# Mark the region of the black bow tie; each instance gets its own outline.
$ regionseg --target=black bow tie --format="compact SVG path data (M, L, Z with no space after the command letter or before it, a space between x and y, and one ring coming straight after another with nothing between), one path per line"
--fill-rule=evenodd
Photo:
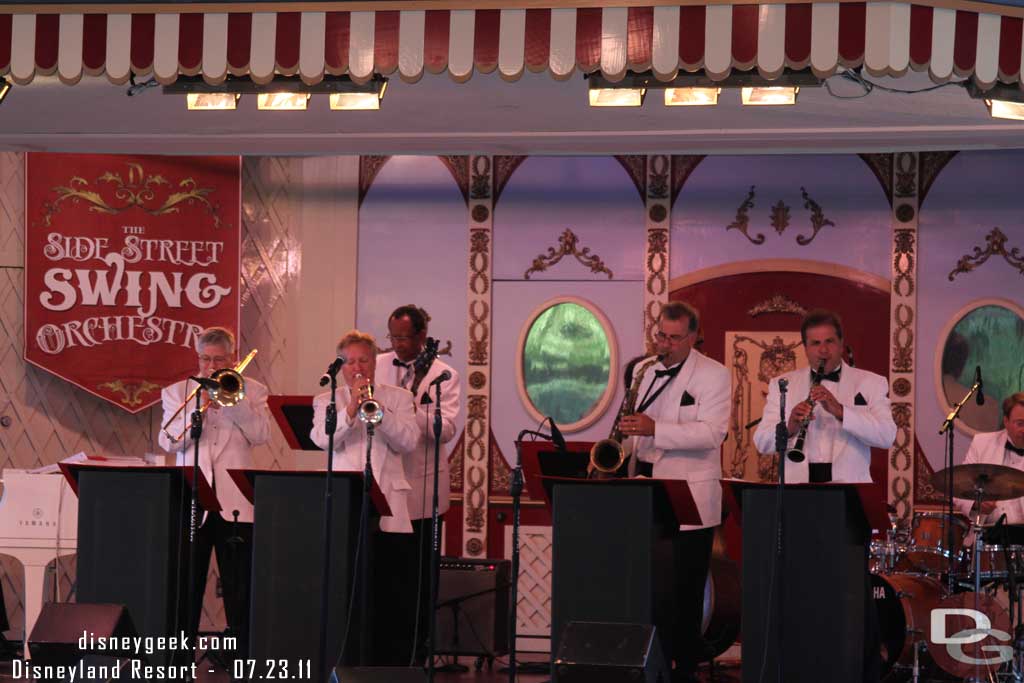
M394 358L392 362L394 366L408 369L411 365L411 363L404 362L398 359L399 358Z
M675 377L679 372L683 364L681 363L670 368L663 370L655 370L655 378L670 377Z
M1006 450L1008 450L1014 453L1018 456L1024 457L1024 448L1019 448L1015 446L1008 440L1005 445Z
M811 375L812 381L816 381L819 383L823 381L829 381L838 383L840 379L840 367L829 373L823 373L819 374L812 370Z

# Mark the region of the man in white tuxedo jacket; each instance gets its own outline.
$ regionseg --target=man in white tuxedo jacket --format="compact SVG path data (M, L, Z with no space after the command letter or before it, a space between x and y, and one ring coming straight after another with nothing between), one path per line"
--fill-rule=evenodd
M412 536L393 539L396 565L416 565L421 570L419 582L395 585L399 600L419 606L414 612L402 611L407 621L395 622L395 648L392 658L396 665L409 663L414 632L416 636L416 661L422 662L428 623L434 469L436 386L431 386L443 373L448 372L451 378L440 382L441 447L439 455L438 498L439 525L450 504L449 444L457 437L456 422L460 412L461 392L460 378L456 370L438 358L433 359L425 373L416 371L415 361L420 358L426 343L429 317L423 309L413 305L397 307L387 320L392 351L377 355L375 375L383 381L413 391L414 398L417 439L415 446L403 454L404 472L410 485L409 508L413 531Z
M978 433L973 438L963 464L986 464L1003 465L1024 471L1024 392L1018 392L1007 397L1002 403L1003 429L996 432ZM995 523L1005 514L1007 524L1024 524L1024 497L996 502L986 501L981 504L982 523ZM956 507L966 515L974 505L974 501L956 499Z
M342 379L337 390L337 423L334 439L333 467L339 471L364 471L368 436L366 423L359 418L360 407L368 397L369 387L384 416L374 429L370 459L374 480L387 501L391 514L380 518L378 534L373 529L370 575L364 585L370 592L370 635L370 662L375 665L392 664L390 653L400 637L394 626L410 618L404 613L413 611L415 606L396 599L396 593L403 585L417 582L416 564L402 564L396 561L393 546L412 538L409 503L410 486L404 472L403 458L418 442L412 394L405 389L376 381L377 346L372 336L354 329L342 337L335 350L347 360L341 368ZM320 447L327 450L326 411L330 398L329 390L315 397L313 426L310 437Z
M252 448L268 442L270 437L270 418L267 403L267 386L246 377L244 400L228 408L212 403L204 414L202 433L199 440L199 465L204 476L213 487L222 510L218 513L206 513L197 534L195 601L192 608L192 633L198 629L211 552L216 552L228 627L238 636L240 651L244 653L247 647L252 543L253 506L240 491L228 473L228 469L243 469L253 467ZM214 371L233 367L236 349L234 334L224 328L212 327L203 331L197 339L198 367L197 377L209 377ZM192 465L194 456L194 443L189 434L194 400L167 429L159 433L159 444L165 450L176 455L177 465ZM165 425L196 385L192 380L182 380L162 390L163 421ZM210 401L203 392L203 402Z
M685 302L675 301L665 305L659 318L655 337L658 359L648 366L641 377L631 377L632 382L639 381L636 412L621 419L620 424L624 437L630 437L635 470L641 473L648 465L654 478L686 479L701 517L701 524L681 526L674 543L676 590L674 634L667 646L676 664L672 677L673 683L693 680L697 665L703 658L701 631L704 592L713 541L714 528L721 523L721 447L726 435L731 403L729 372L724 366L693 349L699 326L699 313ZM646 360L636 364L635 368L645 367Z
M804 461L794 462L786 457L786 483L828 482L870 483L871 447L888 448L894 442L896 431L888 395L888 381L881 376L849 366L841 361L844 350L842 324L838 315L831 311L817 310L806 314L801 326L801 337L809 366L783 375L788 382L786 419L789 436L787 451L796 444L801 427L806 423L806 437L803 445ZM868 683L875 683L881 676L880 629L872 594L865 547L864 566L864 657L863 680ZM754 436L755 445L761 453L775 453L775 426L779 419L780 394L778 380L772 380L761 422Z
M827 482L870 483L871 448L888 448L893 444L896 433L888 392L888 381L879 375L849 366L841 360L844 348L841 322L835 313L815 310L806 317L801 328L801 335L809 366L786 374L779 378L788 380L786 415L789 438L787 451L795 446L802 424L809 418L803 449L806 458L801 462L786 461L786 483ZM761 453L775 453L775 428L780 416L779 381L775 379L771 381L762 419L754 435L754 443ZM824 371L819 383L813 386L813 376L824 362Z

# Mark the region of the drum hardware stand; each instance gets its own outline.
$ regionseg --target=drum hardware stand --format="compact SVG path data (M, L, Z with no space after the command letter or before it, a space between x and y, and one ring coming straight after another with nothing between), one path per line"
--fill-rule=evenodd
M920 683L920 654L922 649L926 646L925 641L920 640L915 642L913 647L914 657L912 672L912 677L911 679L912 683Z
M947 547L950 551L948 574L948 589L951 595L955 587L955 558L952 551L953 545L953 526L952 522L954 514L953 491L954 424L963 406L973 396L982 388L980 380L974 383L966 394L952 409L947 415L940 428L939 434L947 436L945 461L946 477L946 491L948 495L948 503L947 508L948 518L943 520L943 532L946 537ZM977 503L980 514L981 491L977 490Z

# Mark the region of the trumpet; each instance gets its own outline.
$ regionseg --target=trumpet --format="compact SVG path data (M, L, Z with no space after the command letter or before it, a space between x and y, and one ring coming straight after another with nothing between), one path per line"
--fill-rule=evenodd
M245 398L245 382L241 374L256 355L259 350L253 349L244 359L233 368L227 368L215 371L211 374L210 379L219 383L217 388L208 390L210 402L201 406L200 413L204 413L212 402L224 407L235 406ZM161 428L163 432L173 444L180 442L185 436L188 426L184 427L176 436L169 431L171 426L185 411L202 387L197 385L185 398L174 413Z
M361 402L357 410L357 416L359 420L368 425L375 426L381 422L384 416L382 407L378 400L373 398L373 388L372 384L366 384L366 396ZM357 379L364 377L361 374L356 376Z
M803 451L807 430L812 416L815 403L810 397L810 391L807 400L811 406L811 411L802 422L794 447L787 452L787 458L791 461L796 463L803 462L806 456ZM817 370L812 379L811 388L820 385L822 375L824 374L826 361L821 360Z
M603 476L615 476L622 467L628 456L623 446L623 435L620 428L621 419L627 415L634 413L639 392L639 388L645 373L660 358L656 357L648 361L636 371L629 389L624 397L608 438L594 443L590 451L590 468L592 478L599 478Z

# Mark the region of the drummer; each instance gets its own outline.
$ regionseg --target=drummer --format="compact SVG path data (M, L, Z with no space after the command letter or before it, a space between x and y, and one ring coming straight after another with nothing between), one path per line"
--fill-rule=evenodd
M1024 471L1024 391L1007 396L1002 405L1003 424L1004 429L994 432L976 434L972 441L963 464L979 464L1002 465ZM1012 499L997 501L982 501L980 512L982 525L994 524L1005 514L1005 524L1024 524L1024 496ZM966 514L973 509L974 501L956 498L957 509Z

